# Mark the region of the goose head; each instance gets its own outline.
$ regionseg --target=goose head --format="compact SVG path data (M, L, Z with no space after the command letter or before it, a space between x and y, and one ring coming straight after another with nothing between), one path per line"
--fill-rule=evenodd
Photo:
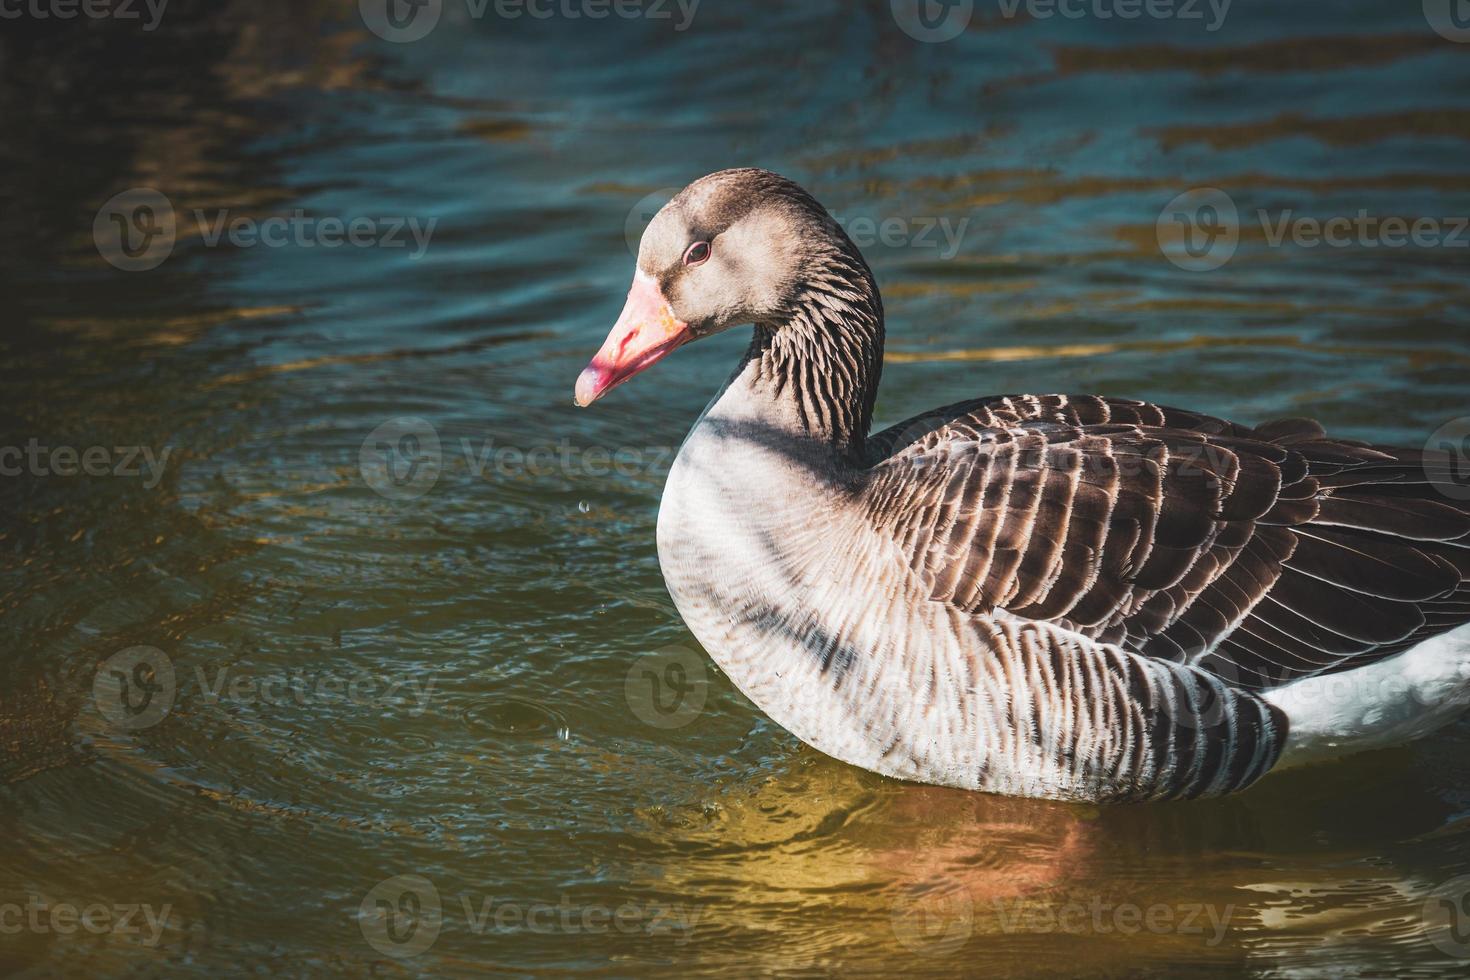
M641 238L634 279L624 310L596 356L578 378L575 391L577 405L585 407L686 344L741 324L782 322L791 313L802 286L825 255L852 245L824 208L794 182L766 170L741 169L715 173L690 184L657 213Z

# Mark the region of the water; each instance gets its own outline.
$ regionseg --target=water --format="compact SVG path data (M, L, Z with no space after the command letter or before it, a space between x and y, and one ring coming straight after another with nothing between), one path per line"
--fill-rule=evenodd
M4 681L0 688L0 963L20 975L301 974L467 975L1180 974L1464 976L1470 859L1470 722L1416 745L1267 781L1223 802L1110 809L1020 801L897 784L820 757L768 722L708 665L667 601L654 550L654 517L671 452L737 357L744 338L728 335L686 350L586 413L571 406L572 383L618 312L632 267L627 232L663 190L727 165L764 164L805 182L864 244L888 299L890 356L878 410L883 421L985 392L1095 391L1179 404L1246 420L1312 414L1341 434L1415 445L1468 409L1466 249L1271 246L1281 216L1445 218L1470 214L1470 47L1436 35L1416 4L1236 2L1224 22L1016 17L982 1L962 38L920 44L898 27L887 3L704 3L683 32L674 19L467 19L455 0L427 39L391 45L365 31L354 3L332 0L174 4L153 32L122 21L7 20L0 41L4 143L0 445L41 454L0 481ZM1167 202L1196 186L1220 188L1242 215L1239 252L1215 272L1185 272L1161 255L1155 225ZM98 209L128 188L154 188L176 212L176 245L157 269L125 272L104 263L92 233ZM360 219L367 244L326 247L324 218ZM270 245L228 225L296 213Z

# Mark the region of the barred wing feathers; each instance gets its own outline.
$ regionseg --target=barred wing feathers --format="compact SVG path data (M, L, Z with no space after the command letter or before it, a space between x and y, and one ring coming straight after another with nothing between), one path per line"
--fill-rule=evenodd
M873 522L897 540L935 599L976 614L1002 610L1025 620L1046 621L1153 658L1197 665L1237 687L1260 691L1300 678L1367 665L1470 620L1470 504L1437 492L1456 479L1450 458L1330 439L1314 421L1286 420L1252 429L1195 413L1117 399L1024 396L968 403L926 414L872 437L863 502Z

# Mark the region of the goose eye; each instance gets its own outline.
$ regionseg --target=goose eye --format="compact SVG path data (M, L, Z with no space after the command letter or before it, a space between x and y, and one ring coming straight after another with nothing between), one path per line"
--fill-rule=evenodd
M712 250L709 242L699 242L690 246L684 257L685 266L696 266L705 262L710 256Z

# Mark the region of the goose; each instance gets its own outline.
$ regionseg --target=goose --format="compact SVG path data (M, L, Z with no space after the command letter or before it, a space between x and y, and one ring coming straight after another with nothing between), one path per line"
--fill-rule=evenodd
M1253 427L1142 401L1092 395L988 396L936 409L870 433L884 352L884 309L873 275L859 250L818 201L794 182L764 169L732 169L695 180L655 215L640 241L634 279L621 317L574 387L583 408L689 343L746 324L754 337L736 369L690 431L669 472L656 523L659 564L678 612L710 657L755 706L804 743L840 761L896 779L1018 796L1089 802L1151 801L1219 796L1246 788L1270 771L1418 738L1454 720L1470 702L1470 499L1451 453L1394 449L1329 437L1317 422L1292 418Z

